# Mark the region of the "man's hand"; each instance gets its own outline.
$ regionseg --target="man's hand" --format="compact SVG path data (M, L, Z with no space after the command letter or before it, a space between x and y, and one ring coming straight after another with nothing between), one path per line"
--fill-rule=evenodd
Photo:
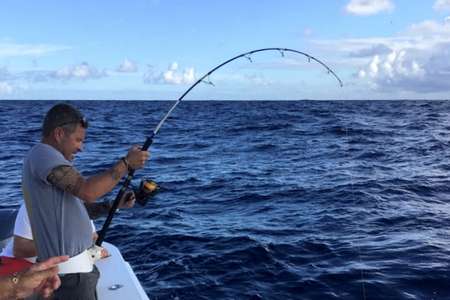
M19 281L16 288L16 298L23 298L27 297L33 293L33 292L37 292L41 294L45 297L49 297L53 291L59 287L61 283L58 274L58 269L57 264L68 260L70 258L67 256L59 256L50 258L43 262L37 263L32 266L26 271L19 275Z
M130 208L134 206L136 200L135 195L133 191L130 190L125 192L120 200L118 208Z
M135 170L143 167L148 159L149 159L150 155L148 151L141 151L140 147L138 146L133 146L128 152L126 159L130 168Z

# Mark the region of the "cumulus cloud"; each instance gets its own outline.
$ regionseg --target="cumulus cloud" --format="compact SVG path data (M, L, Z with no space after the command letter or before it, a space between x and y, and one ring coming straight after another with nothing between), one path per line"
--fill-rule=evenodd
M367 16L368 15L374 15L386 11L392 11L394 8L394 4L389 0L351 0L345 8L348 13L355 15Z
M149 83L161 83L177 85L188 84L192 84L196 79L195 73L195 69L192 67L187 68L181 71L179 67L177 62L173 62L168 68L167 70L159 74L155 72L153 66L148 66L148 71L144 75L144 82Z
M51 72L50 75L52 78L64 80L77 79L81 80L85 80L104 77L107 75L105 70L101 71L85 62L78 65L67 66L60 69L56 71Z
M433 93L447 93L450 88L450 22L426 20L422 22L411 25L403 31L391 37L377 37L329 40L313 40L314 44L324 51L332 49L334 54L338 54L340 58L334 65L353 68L355 77L358 83L366 83L376 91L385 92L391 91L402 92Z
M4 81L11 82L15 81L30 82L44 82L52 80L82 80L95 79L104 77L108 76L107 71L105 70L99 70L85 62L77 65L66 66L61 68L57 70L44 70L40 69L23 71L17 72L13 72L9 71L7 67L0 67L0 81Z
M178 64L175 62L170 65L170 67L163 74L163 78L166 83L173 84L186 84L193 83L195 79L194 68L188 68L186 69L182 72L178 70Z
M390 84L403 81L410 79L416 79L423 80L426 71L422 65L413 58L415 57L410 55L407 51L403 50L401 51L394 51L383 57L376 55L371 60L366 69L360 72L360 77L369 77Z
M394 89L396 90L411 91L422 93L426 93L447 91L450 87L450 51L450 44L440 46L442 52L434 54L424 61L418 61L407 51L395 51L384 57L375 56L366 69L359 72L359 77L368 79L374 88L387 92Z
M433 8L437 11L450 11L450 0L438 0L434 3Z
M388 91L391 89L400 89L404 91L413 91L421 93L438 92L444 92L450 90L450 25L445 23L440 23L433 21L426 21L411 26L405 33L405 38L408 37L412 40L407 47L392 47L393 50L386 54L382 55L377 54L373 56L368 64L358 72L358 77L365 80L375 88L382 91Z
M70 47L64 46L55 45L37 44L26 44L8 43L2 42L4 43L0 43L0 57L8 57L31 56L42 56L50 53L57 52L70 49Z
M124 60L116 69L117 72L126 73L134 73L138 71L138 67L136 63L126 58Z
M54 81L57 80L67 81L72 80L84 80L100 78L107 76L106 71L100 71L86 63L82 63L78 65L67 66L57 70L38 70L16 71L11 71L6 67L0 67L0 95L9 95L23 89L28 87L30 84Z

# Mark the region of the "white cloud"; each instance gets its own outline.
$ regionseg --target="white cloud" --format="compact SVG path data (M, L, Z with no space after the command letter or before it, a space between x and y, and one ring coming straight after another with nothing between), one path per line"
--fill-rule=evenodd
M433 6L434 9L438 11L450 11L450 0L436 0Z
M394 8L394 4L389 0L351 0L345 8L348 13L355 15L361 15L365 16L370 15L374 15L386 11L392 11Z
M312 42L324 50L328 49L332 49L349 57L354 58L362 58L377 55L384 55L394 51L398 51L404 49L409 49L424 53L429 52L441 44L450 42L450 24L446 22L441 23L434 21L423 21L423 22L411 25L408 29L396 36L390 37L380 37L360 38L333 40L314 40Z
M404 39L410 39L410 42L404 47L391 47L392 51L388 54L382 55L375 55L367 65L358 72L359 77L367 80L369 84L382 91L388 91L393 89L423 93L436 92L447 92L450 88L450 25L445 23L438 23L434 21L426 21L412 25L405 33Z
M322 50L330 51L332 48L334 53L340 55L341 59L337 63L341 66L350 67L354 69L355 78L359 79L359 83L365 82L379 92L432 93L447 93L450 88L450 22L423 21L412 25L402 32L394 36L386 38L382 37L375 37L356 39L328 40L314 41Z
M133 73L138 71L138 67L136 63L126 58L125 58L121 65L116 68L117 73L118 72L127 73Z
M50 76L56 79L60 79L64 80L75 79L86 80L88 79L99 78L107 76L106 71L99 71L94 67L85 62L78 65L67 66L60 69L56 71L52 72Z
M425 74L425 69L416 61L411 57L407 51L403 50L401 51L393 51L387 55L381 58L381 57L377 55L373 57L366 70L362 70L361 74L366 74L361 77L369 76L374 79L380 79L386 81L400 81L406 78L411 78L422 79Z
M9 83L8 82L4 82L0 81L0 95L8 95L12 94L14 90L13 86Z
M188 68L181 72L178 70L178 66L177 62L173 62L169 67L162 75L162 77L166 83L179 85L177 84L186 84L193 83L195 78L194 73L194 69L192 68Z
M144 82L149 83L156 83L154 82L160 83L171 84L175 85L192 84L196 80L195 71L194 67L187 68L182 71L180 70L177 62L173 62L168 68L167 70L159 74L156 74L152 66L148 66L148 70L144 76Z
M37 45L28 44L4 43L0 43L0 57L8 57L31 56L41 56L45 55L49 53L62 51L70 49L69 47L56 45L36 44Z

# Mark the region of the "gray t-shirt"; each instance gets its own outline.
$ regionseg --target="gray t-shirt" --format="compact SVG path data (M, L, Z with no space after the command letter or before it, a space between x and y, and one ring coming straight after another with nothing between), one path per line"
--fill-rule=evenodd
M65 159L61 152L49 145L41 143L34 146L27 155L24 161L22 179L22 188L28 211L33 232L33 238L35 242L38 254L38 260L41 261L54 256L65 255L74 256L84 251L92 245L92 229L89 217L82 201L73 195L58 188L57 188L47 181L48 174L56 167L62 165L72 166L71 162Z

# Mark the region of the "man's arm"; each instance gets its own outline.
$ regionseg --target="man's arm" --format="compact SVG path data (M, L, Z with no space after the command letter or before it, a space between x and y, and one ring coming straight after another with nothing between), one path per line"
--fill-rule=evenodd
M128 167L135 169L142 168L149 156L148 151L142 151L137 147L133 147L128 153L126 161L122 160L118 161L114 166L106 171L96 175L94 175L86 179L73 167L63 165L55 167L50 173L47 178L49 182L57 187L74 195L85 202L90 203L94 202L100 197L111 191L118 183L123 176L128 173Z
M91 219L96 219L100 217L107 216L112 206L112 202L99 202L89 203L83 202L90 218ZM135 197L134 192L130 191L126 191L120 200L118 208L130 208L134 206L135 202Z
M34 242L33 240L28 239L15 235L14 234L13 241L13 253L14 257L19 258L27 258L37 256L37 253Z
M96 203L98 202L92 203L87 203L85 202L84 204L90 218L91 219L96 219L100 217L105 216L107 215L111 206L109 202L104 202Z
M50 183L59 188L76 196L85 202L90 203L94 202L100 197L112 190L119 181L128 171L124 163L119 160L113 167L106 171L90 177L86 179L73 167L64 165L58 166L53 169L48 176L47 179Z

